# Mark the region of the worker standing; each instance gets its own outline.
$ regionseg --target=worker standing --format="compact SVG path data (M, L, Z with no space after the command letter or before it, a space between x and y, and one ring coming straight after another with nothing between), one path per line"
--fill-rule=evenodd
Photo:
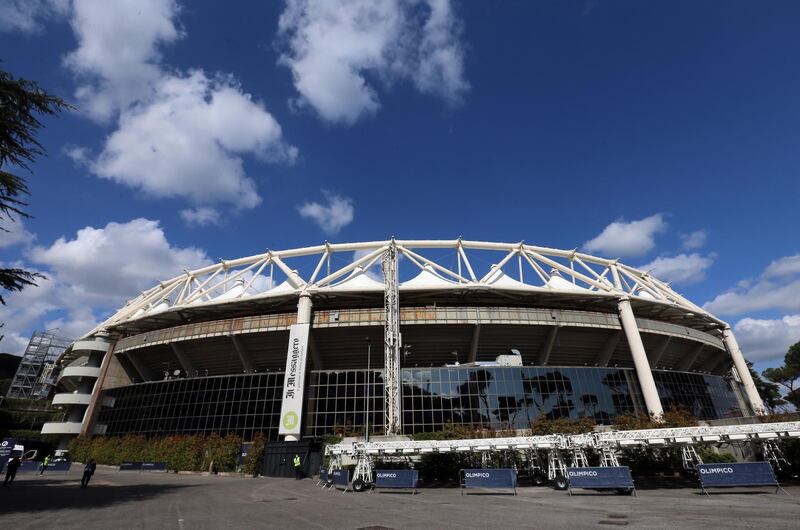
M298 479L298 480L302 478L302 474L301 459L299 455L300 454L296 454L293 460L293 464L295 472L296 479Z

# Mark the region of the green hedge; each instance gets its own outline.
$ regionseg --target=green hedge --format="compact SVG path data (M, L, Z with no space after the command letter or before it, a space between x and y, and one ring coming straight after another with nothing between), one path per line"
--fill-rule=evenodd
M238 435L230 434L223 437L217 434L207 435L176 435L149 439L142 436L104 437L78 437L72 440L69 447L71 460L84 462L91 458L95 459L97 463L116 466L125 461L141 461L166 462L169 470L176 471L235 471L238 466L238 457L242 440Z

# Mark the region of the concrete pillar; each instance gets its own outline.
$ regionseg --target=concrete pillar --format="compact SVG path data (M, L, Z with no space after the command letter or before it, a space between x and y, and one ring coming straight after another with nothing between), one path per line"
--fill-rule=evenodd
M229 335L234 346L234 348L242 364L244 372L251 373L255 371L255 367L249 352L244 345L241 340L237 335Z
M669 345L671 340L671 336L665 336L659 344L648 353L648 361L651 367L655 368Z
M477 362L477 354L479 347L480 336L481 328L481 324L476 324L473 329L472 340L471 338L470 348L467 359L467 362Z
M763 403L761 399L734 334L728 325L722 331L723 340L728 351L732 359L737 372L743 384L746 397L750 403L752 409L756 415L761 415L765 414Z
M686 354L685 353L678 366L677 369L681 371L689 371L696 362L705 346L706 345L702 343L698 343L692 352Z
M195 377L197 371L191 359L181 348L178 344L174 343L170 343L171 348L179 363L188 377Z
M627 297L619 300L618 306L620 319L630 348L637 376L648 413L658 421L663 415L663 409L653 377L646 353L630 303Z
M297 323L291 326L287 351L287 357L279 429L279 435L283 435L285 441L296 441L300 439L302 427L301 423L307 361L312 315L312 301L310 295L306 293L301 293L298 303Z
M155 375L149 367L148 367L138 358L136 353L131 352L126 354L127 359L138 373L142 381L152 381L157 379Z
M558 335L561 325L557 325L552 327L548 334L545 344L539 354L537 361L537 366L544 366L547 364Z
M607 367L618 345L622 335L622 331L614 331L610 336L598 354L596 360L597 367Z

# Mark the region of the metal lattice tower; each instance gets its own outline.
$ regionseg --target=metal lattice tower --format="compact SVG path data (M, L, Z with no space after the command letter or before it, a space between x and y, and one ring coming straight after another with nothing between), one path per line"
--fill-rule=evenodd
M47 399L55 382L54 364L56 360L71 344L73 340L60 337L51 332L34 332L27 346L7 393L7 397L12 398L37 399Z
M385 372L384 376L385 396L385 431L387 435L399 434L401 430L400 373L400 358L401 338L399 328L400 317L399 304L399 288L396 247L393 242L385 251L382 263L385 289L384 301L385 311Z

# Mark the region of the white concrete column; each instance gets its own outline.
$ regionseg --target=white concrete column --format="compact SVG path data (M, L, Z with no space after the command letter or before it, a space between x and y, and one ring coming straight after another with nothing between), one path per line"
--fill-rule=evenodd
M658 421L663 415L663 410L648 360L633 312L628 297L619 300L618 305L620 318L631 352L637 376L648 413Z
M287 363L286 367L279 430L279 435L283 435L285 441L299 441L301 434L301 423L308 349L312 316L312 304L311 295L302 292L298 301L297 323L291 326L287 355Z
M757 415L761 415L765 414L763 403L758 392L737 341L730 327L726 325L722 331L723 340L728 351L732 359L737 372L744 386L745 393L753 411Z

